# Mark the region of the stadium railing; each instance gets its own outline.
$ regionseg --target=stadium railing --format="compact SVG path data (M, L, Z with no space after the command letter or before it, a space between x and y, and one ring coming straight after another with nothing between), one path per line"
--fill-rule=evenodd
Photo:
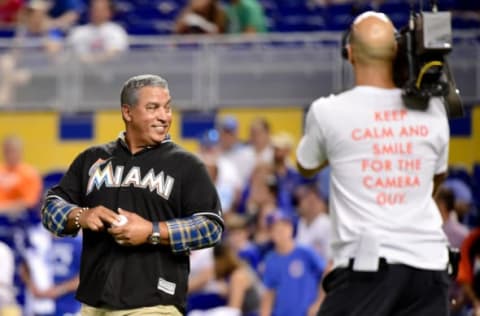
M24 44L18 48L12 40L0 40L0 109L32 110L83 111L99 109L117 108L119 104L119 90L123 82L132 75L144 73L153 73L162 75L169 81L175 105L179 109L209 110L222 107L263 106L306 106L317 97L340 91L349 87L353 81L350 67L340 58L340 43L341 33L335 32L303 33L281 33L250 36L179 36L131 37L128 51L107 62L101 63L83 63L67 48L55 56L46 55L36 43ZM464 31L455 33L455 45L449 59L464 101L473 103L480 100L480 31ZM5 54L15 56L5 61Z

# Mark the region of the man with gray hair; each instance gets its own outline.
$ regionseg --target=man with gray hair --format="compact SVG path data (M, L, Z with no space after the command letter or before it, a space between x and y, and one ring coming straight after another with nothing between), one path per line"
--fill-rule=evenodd
M121 114L126 128L117 139L107 144L91 147L80 154L73 162L59 184L48 192L42 210L42 220L45 227L57 235L73 235L83 230L83 250L81 263L80 282L76 297L83 303L81 314L89 316L152 315L180 315L184 313L189 269L189 250L214 246L220 239L223 229L223 222L220 204L215 188L203 164L195 156L176 145L170 138L168 133L172 122L171 98L167 83L163 78L153 75L140 75L129 79L124 85L121 94Z

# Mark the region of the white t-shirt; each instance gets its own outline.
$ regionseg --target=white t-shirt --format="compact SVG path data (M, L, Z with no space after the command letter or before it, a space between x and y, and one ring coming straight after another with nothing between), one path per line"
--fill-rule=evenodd
M92 54L115 50L120 52L128 49L128 36L125 30L118 24L111 22L107 22L98 26L91 24L84 25L73 28L69 37L69 42L77 54Z
M320 214L309 224L307 224L304 218L300 218L299 223L298 221L296 240L298 244L309 246L325 259L329 259L331 253L330 249L331 231L331 222L329 216L326 214Z
M306 130L297 150L297 159L304 168L314 169L327 159L331 168L330 197L330 215L333 227L332 242L332 254L335 266L343 265L357 254L358 240L367 233L374 235L379 245L377 254L392 263L401 263L418 268L438 270L445 269L448 257L446 237L442 231L442 219L432 196L434 174L446 173L448 160L449 127L444 107L439 99L431 99L427 112L408 110L403 106L400 89L384 89L366 86L358 86L341 94L316 100L308 111L306 122Z
M252 170L252 166L255 166L255 157L249 154L248 147L242 144L237 144L231 149L227 151L223 151L220 156L221 158L226 160L234 166L237 171L238 179L240 187L243 188L247 183L251 175Z
M237 165L237 169L240 174L242 188L247 185L251 178L253 172L258 164L264 163L271 164L273 163L274 151L272 146L268 146L261 151L257 153L255 149L250 143L239 148L237 152L233 155L227 156Z

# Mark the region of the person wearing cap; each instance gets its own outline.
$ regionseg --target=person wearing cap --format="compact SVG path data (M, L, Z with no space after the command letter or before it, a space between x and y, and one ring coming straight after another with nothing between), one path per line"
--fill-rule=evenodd
M297 148L297 165L304 176L313 175L327 165L331 167L330 179L329 208L332 225L332 271L325 276L323 285L327 293L318 316L386 316L397 315L420 316L430 315L445 316L449 314L448 290L450 281L448 273L449 255L447 239L442 229L442 219L432 195L446 176L448 165L449 139L449 124L442 99L431 97L426 111L418 111L407 108L402 97L402 90L396 87L393 76L393 65L397 52L395 29L390 19L383 13L368 11L357 16L351 25L343 51L354 69L355 86L344 92L315 100L309 108L305 122L305 132Z
M260 316L286 316L297 315L314 316L319 307L321 298L321 280L326 263L313 249L296 244L293 236L294 230L294 225L292 217L278 208L277 210L267 216L267 222L275 249L266 255L264 265L263 282L266 288L261 305Z
M479 223L479 218L478 211L475 206L473 198L472 189L468 186L466 182L461 179L457 178L449 178L441 185L444 187L449 189L453 191L454 197L454 206L455 210L459 216L461 222L471 228L477 227Z
M238 171L239 175L240 186L243 187L246 183L252 172L252 167L251 158L248 153L247 147L240 140L238 134L238 120L233 116L226 115L219 118L216 123L216 128L219 134L219 142L220 156L233 164Z
M210 129L202 133L198 141L198 155L203 162L210 167L211 174L215 173L215 183L217 187L219 186L226 187L227 201L221 204L225 206L224 210L225 214L229 210L235 207L242 188L241 189L242 184L239 178L239 173L236 166L232 162L221 155L219 143L219 132L215 129Z

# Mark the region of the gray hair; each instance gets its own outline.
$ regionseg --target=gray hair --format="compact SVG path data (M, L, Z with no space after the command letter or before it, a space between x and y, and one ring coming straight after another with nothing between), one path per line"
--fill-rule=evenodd
M137 104L138 100L138 92L141 88L151 86L164 88L164 89L168 90L168 84L166 80L160 76L148 74L139 75L129 78L124 84L121 93L121 105L126 104L132 106Z

